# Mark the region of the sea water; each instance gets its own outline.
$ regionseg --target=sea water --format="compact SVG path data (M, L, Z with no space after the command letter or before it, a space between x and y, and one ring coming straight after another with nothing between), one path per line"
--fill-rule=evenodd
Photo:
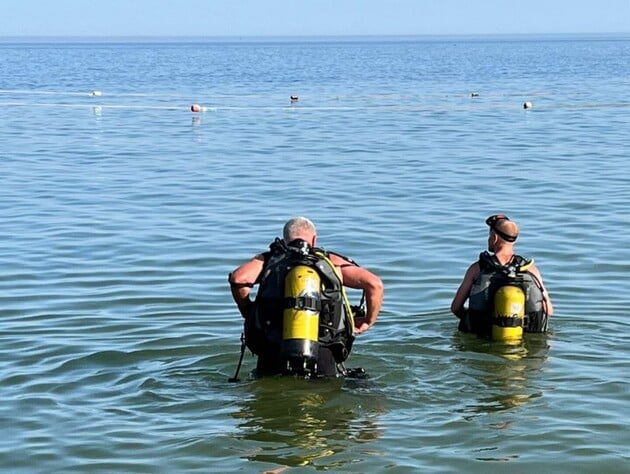
M627 414L629 404L630 202L630 38L626 36L550 36L546 37L473 37L133 40L3 40L0 49L0 469L6 472L261 472L289 468L289 472L628 472L630 435ZM248 376L256 360L247 352L238 383L228 383L238 362L242 321L230 297L227 272L267 247L293 215L307 215L317 224L320 245L349 256L384 279L385 301L377 325L357 338L347 366L367 369L367 381L310 381L278 378L254 380ZM485 249L487 215L505 212L522 227L517 252L536 259L556 308L547 335L529 335L521 346L507 347L458 333L449 304L467 266Z

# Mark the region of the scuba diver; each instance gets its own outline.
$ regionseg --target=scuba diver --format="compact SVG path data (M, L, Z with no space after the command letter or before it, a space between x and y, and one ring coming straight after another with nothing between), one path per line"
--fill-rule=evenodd
M489 229L487 250L481 253L478 261L469 266L451 304L451 310L459 319L459 331L470 332L499 341L520 341L524 332L544 333L547 329L547 320L553 313L553 307L549 296L544 286L541 274L532 261L514 253L514 245L519 233L517 224L501 213L485 219ZM463 307L468 299L468 308Z
M249 348L258 357L256 375L291 374L309 377L332 377L349 375L343 364L348 357L356 334L364 333L375 324L382 304L383 286L381 279L347 257L316 247L317 234L314 224L306 217L294 217L286 223L283 230L283 239L276 239L270 246L268 251L260 254L236 268L228 277L232 295L244 320L240 361L235 376L229 381L236 381L245 348ZM350 306L344 286L364 291L359 306ZM254 285L258 285L254 302L249 297Z

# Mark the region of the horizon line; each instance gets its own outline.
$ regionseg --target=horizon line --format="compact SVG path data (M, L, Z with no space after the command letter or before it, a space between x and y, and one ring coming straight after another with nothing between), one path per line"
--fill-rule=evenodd
M152 35L148 34L128 35L80 35L76 34L62 35L0 35L0 41L42 41L46 40L97 41L117 41L129 40L136 41L169 40L185 41L190 40L240 41L255 40L314 40L345 39L349 40L368 39L453 38L515 38L538 37L619 37L630 36L630 32L595 32L529 33L430 33L396 34L392 33L386 34L316 34L294 35L171 35Z
M154 39L158 38L166 39L283 39L318 38L401 38L424 37L484 37L545 36L621 36L630 35L630 31L626 32L621 31L615 32L525 32L503 33L412 33L360 34L303 34L299 35L287 34L270 35L266 34L260 35L253 34L231 35L194 35L166 34L162 35L148 34L120 35L122 34L104 35L59 34L23 35L0 35L0 39Z

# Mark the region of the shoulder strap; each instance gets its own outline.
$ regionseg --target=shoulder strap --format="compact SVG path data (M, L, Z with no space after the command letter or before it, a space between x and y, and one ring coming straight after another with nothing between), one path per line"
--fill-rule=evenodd
M499 270L502 266L494 254L491 254L487 251L485 251L480 253L478 262L480 266L481 271L488 269L492 269Z
M486 269L491 269L504 272L511 269L514 271L522 273L527 271L535 261L532 259L527 259L519 255L513 255L509 262L504 265L500 263L494 254L491 254L487 251L480 253L478 262L482 271Z
M522 273L527 272L534 263L534 259L528 259L522 256L518 255L514 255L508 265L514 266L517 272Z
M282 253L287 252L288 248L285 242L281 239L276 237L274 241L269 245L269 252L272 253Z
M346 261L350 264L358 267L360 266L357 262L350 258L346 256L336 252L330 251L327 252L327 254L334 255Z

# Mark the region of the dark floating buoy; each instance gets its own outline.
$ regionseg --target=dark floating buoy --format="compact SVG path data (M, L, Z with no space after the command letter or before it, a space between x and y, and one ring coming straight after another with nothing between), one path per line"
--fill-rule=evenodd
M531 109L533 106L532 102L528 102L530 101L523 103L523 109Z
M479 93L475 92L473 92L472 94L471 92L471 97L474 98L479 97Z

